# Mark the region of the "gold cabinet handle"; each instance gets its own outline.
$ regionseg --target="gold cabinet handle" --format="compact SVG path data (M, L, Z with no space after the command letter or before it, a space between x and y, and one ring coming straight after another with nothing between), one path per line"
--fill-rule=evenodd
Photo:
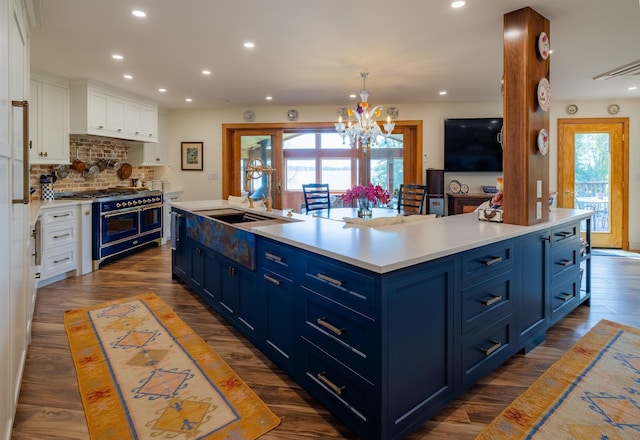
M318 273L317 276L320 279L329 283L333 284L337 286L342 286L342 281L332 278L321 273Z
M274 278L267 274L264 274L264 279L265 279L273 284L274 284L277 286L278 286L282 283L280 281Z
M329 387L332 391L338 395L342 395L340 394L345 390L345 386L339 386L334 383L325 376L326 372L320 372L322 373L317 373L316 377L324 384Z
M493 295L491 299L480 301L486 306L490 306L502 300L502 296L498 295Z
M339 328L333 325L326 321L326 317L320 317L322 318L317 318L316 322L321 326L329 330L339 336L344 335L342 334L346 331L345 330L344 328Z
M487 348L481 347L480 350L487 356L489 356L497 350L502 346L501 342L493 340L491 340L492 345L491 346Z
M494 264L498 263L502 261L502 257L494 257L490 259L482 261L482 265L483 264L487 266L490 266Z
M282 258L274 254L267 252L265 252L265 257L268 259L278 262L282 262Z

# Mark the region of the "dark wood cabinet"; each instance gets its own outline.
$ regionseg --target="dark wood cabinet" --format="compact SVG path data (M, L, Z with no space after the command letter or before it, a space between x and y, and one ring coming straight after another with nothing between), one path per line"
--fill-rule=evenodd
M453 215L466 213L474 211L478 206L484 202L492 199L493 194L457 194L447 193L448 205L448 215Z

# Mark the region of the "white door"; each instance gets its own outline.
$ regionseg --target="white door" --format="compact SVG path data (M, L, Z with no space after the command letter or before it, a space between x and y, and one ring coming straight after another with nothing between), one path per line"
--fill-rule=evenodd
M0 430L0 438L9 439L19 391L28 340L27 327L29 314L26 264L28 228L28 206L21 201L29 196L23 183L28 181L28 158L24 157L24 122L29 120L22 104L28 96L29 89L27 33L22 2L14 0L0 0L0 53L4 58L0 60L0 241L0 345ZM15 100L19 106L12 105Z

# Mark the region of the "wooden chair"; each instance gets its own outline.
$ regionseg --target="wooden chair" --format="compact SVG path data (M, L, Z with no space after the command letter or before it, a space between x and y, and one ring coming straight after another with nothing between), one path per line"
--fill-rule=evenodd
M413 184L401 184L398 195L398 212L401 212L405 214L424 214L423 210L425 203L427 191L427 187L425 185Z
M310 184L302 184L305 206L307 215L310 211L317 210L329 210L331 204L330 200L329 185L327 184L314 183Z

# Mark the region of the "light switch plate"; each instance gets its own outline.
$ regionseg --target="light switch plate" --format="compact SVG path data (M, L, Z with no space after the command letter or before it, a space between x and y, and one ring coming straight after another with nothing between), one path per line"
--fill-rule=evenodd
M536 219L541 219L542 217L542 202L536 202Z
M542 196L542 180L537 180L537 191L536 196L537 198L541 198Z

